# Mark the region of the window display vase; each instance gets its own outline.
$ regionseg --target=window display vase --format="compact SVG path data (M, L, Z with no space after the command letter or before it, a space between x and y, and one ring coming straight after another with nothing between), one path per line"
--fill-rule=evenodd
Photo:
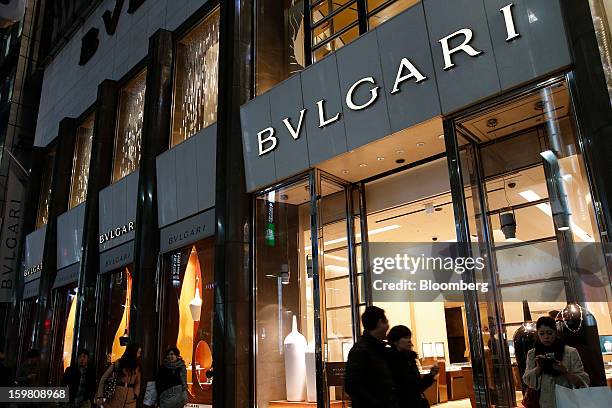
M285 372L286 384L287 401L294 402L304 401L306 390L306 353L307 343L305 337L297 331L297 318L293 315L292 330L287 336L284 341Z
M305 355L306 373L307 397L307 402L317 402L316 381L315 347L314 342L310 342L307 347Z
M196 287L196 290L194 298L191 301L189 305L190 312L192 317L193 321L199 321L200 319L201 312L202 300L199 293L199 288Z

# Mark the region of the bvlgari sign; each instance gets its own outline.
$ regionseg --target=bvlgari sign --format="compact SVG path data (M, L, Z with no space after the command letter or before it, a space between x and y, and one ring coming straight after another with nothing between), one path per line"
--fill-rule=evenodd
M401 13L282 82L240 107L247 190L253 191L316 166L330 159L437 117L449 115L476 103L523 85L570 66L571 59L559 0L536 1L530 0L425 0L415 4Z
M132 231L134 231L134 227L135 223L134 222L130 222L126 224L99 235L99 242L101 245L107 242L126 234Z
M471 57L476 57L484 53L470 44L475 34L470 28L462 28L440 39L439 42L444 61L443 71L451 69L455 66L453 55L457 53L462 52ZM378 100L380 87L374 77L370 76L360 79L353 83L344 97L346 106L353 111L358 111L368 108ZM403 57L399 65L393 86L389 93L393 95L401 91L401 85L409 80L419 83L428 79L413 63L408 57ZM277 147L278 139L275 135L276 129L271 126L257 132L258 150L258 155L261 156L272 151ZM505 41L509 42L521 36L517 31L512 12L513 2L499 9L504 18L506 34ZM323 128L341 119L341 112L336 112L333 116L325 110L325 98L316 102L319 127ZM288 117L283 118L282 122L292 138L296 141L300 136L307 109L302 109L298 115L297 123L292 125L292 118ZM355 93L359 86L369 86L369 98L364 101L355 101ZM459 41L457 45L450 44Z

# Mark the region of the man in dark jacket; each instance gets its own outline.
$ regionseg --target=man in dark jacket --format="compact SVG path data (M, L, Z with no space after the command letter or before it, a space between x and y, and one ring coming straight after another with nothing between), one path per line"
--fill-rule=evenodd
M69 390L69 403L75 408L89 408L93 406L93 400L96 390L96 385L95 370L93 366L89 361L89 354L88 350L83 349L78 351L77 362L72 364L66 369L62 382L62 386L68 386Z
M364 312L361 318L364 329L364 334L350 350L346 367L345 388L352 400L352 408L398 408L397 399L390 370L385 358L386 350L384 341L389 325L383 309L373 306L368 306Z

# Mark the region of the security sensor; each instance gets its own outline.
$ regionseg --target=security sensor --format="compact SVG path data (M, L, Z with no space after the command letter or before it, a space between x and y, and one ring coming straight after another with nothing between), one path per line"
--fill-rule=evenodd
M513 181L509 182L508 181L507 186L508 188L512 189L516 187L517 183Z
M434 242L438 240L438 237L437 236L433 236L431 239L433 240L431 241L435 241Z

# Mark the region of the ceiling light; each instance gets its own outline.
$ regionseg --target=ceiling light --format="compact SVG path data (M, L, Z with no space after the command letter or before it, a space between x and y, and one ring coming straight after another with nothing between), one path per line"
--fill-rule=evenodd
M572 221L570 219L568 223L557 225L557 229L561 231L566 231L571 227L573 233L584 242L594 242L594 239L585 231L580 227ZM531 190L527 190L519 193L523 198L530 202L536 201L542 199L538 194ZM536 205L536 208L543 212L552 218L553 217L552 210L550 204L546 203L541 203Z
M439 136L438 134L438 139L444 139L444 134L440 134Z
M492 118L487 120L486 125L487 127L492 128L496 127L498 123L498 120L496 118Z
M425 143L423 142L420 142L416 143L416 145L417 147L421 147L425 146Z
M403 150L399 149L401 150L396 150L396 154L399 155L400 155L404 154L404 150Z
M510 212L507 213L499 214L501 229L506 239L516 238L516 229L517 225L514 213Z
M345 174L349 174L349 170L343 170L342 173Z
M381 161L385 160L385 157L379 156L381 157L377 157L378 162L379 161Z
M363 168L367 167L367 164L365 163L361 163L360 165L359 163L359 167Z
M402 164L405 163L405 159L397 159L395 162L398 164Z

